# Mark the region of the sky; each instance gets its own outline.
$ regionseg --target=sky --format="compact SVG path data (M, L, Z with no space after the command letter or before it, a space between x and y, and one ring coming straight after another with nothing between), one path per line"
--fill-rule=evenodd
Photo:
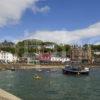
M92 44L100 44L100 0L0 0L0 41L6 40L11 41L17 42L26 39L39 39L45 41L52 41L57 43L76 44L83 44L87 43Z

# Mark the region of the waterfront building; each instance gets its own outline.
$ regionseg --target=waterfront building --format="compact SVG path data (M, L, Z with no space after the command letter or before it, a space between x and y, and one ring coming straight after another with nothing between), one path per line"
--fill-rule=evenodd
M56 63L62 64L66 62L69 62L71 60L69 58L56 56L51 53L42 53L44 54L40 54L38 57L38 61L39 59L40 63L48 63L51 64L49 63L55 64L53 63L57 64Z
M100 51L94 51L94 63L97 64L99 63L100 65Z
M0 61L2 61L6 63L16 62L18 59L18 57L9 52L4 51L0 51Z
M39 61L50 61L51 59L51 54L49 53L43 53L39 55L38 58Z
M56 57L52 56L51 58L51 62L59 62L63 63L71 61L70 60L70 58L62 57Z
M36 53L26 53L28 54L24 54L21 61L24 63L29 63L27 64L32 63L34 64L34 63L39 61L37 61L37 57L40 55Z
M72 45L70 53L70 57L72 61L79 61L83 63L92 63L92 51L90 46L87 46L87 48L79 46L75 46L77 45L73 46Z
M100 55L100 51L96 51L95 50L94 55L98 55L99 56Z

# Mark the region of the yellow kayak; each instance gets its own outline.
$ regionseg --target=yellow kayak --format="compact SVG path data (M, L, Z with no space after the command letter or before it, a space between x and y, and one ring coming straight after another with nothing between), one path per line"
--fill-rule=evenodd
M34 74L33 79L38 80L42 79L43 78L37 75L35 75Z

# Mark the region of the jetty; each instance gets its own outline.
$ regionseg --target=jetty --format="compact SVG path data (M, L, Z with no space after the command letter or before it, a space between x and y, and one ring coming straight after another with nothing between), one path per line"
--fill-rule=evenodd
M19 98L10 93L5 91L1 89L0 90L0 100L23 100Z

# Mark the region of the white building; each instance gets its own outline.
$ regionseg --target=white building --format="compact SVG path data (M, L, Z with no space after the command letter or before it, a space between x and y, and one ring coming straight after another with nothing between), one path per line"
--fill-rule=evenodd
M95 55L100 55L100 51L96 51L98 52L94 52Z
M54 49L55 47L55 45L53 44L49 44L51 45L45 45L44 47L48 49Z
M1 51L0 54L0 60L6 62L4 63L11 62L16 62L18 59L18 57L9 52L3 51Z
M69 62L70 60L70 58L66 58L58 57L51 57L51 61L53 62L57 61L55 62L60 62L64 63L65 62Z

